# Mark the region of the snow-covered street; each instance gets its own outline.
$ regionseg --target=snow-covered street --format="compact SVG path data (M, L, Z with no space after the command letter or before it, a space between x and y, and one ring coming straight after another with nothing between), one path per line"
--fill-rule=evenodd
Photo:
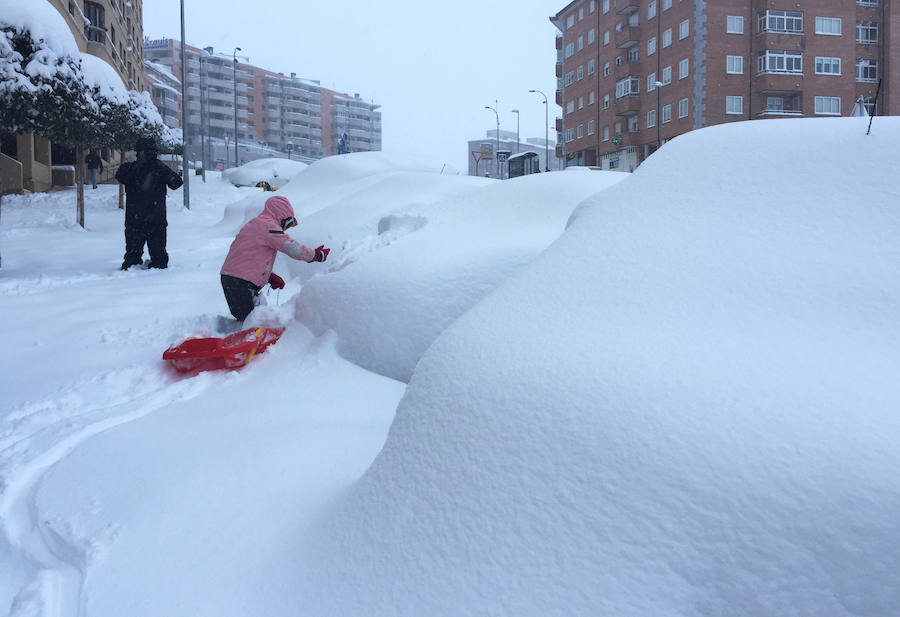
M282 339L242 370L178 375L160 359L164 349L190 335L218 335L218 317L228 313L217 274L234 235L272 193L191 177L191 210L182 208L182 190L169 192L169 269L119 271L124 243L116 186L87 190L86 229L76 226L74 191L3 197L0 225L0 381L0 609L13 617L112 617L298 615L811 615L888 617L900 603L895 574L900 565L900 422L899 219L895 145L900 134L898 118L878 118L868 138L861 118L740 123L695 131L673 140L632 174L576 169L501 181L440 173L440 168L375 152L320 159L277 192L291 200L300 223L288 233L306 245L332 247L327 263L309 264L279 258L274 267L288 282L249 317L247 325L285 325Z

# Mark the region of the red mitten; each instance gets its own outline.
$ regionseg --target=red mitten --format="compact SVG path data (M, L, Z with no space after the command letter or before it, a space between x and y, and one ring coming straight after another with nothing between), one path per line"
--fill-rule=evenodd
M285 282L281 277L274 273L271 273L268 282L273 289L283 289L285 286Z
M313 261L322 262L326 261L327 257L330 252L330 248L324 248L324 245L319 245L315 250L315 255Z

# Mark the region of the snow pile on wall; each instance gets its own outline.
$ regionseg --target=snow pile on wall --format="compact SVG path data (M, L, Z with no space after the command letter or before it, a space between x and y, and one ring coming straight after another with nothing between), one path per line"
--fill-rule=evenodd
M877 118L872 136L865 136L866 120L853 118L736 123L693 132L671 141L631 177L581 205L561 238L536 261L465 314L441 335L419 361L380 457L320 532L320 552L297 592L309 614L407 615L452 614L672 616L721 615L891 615L900 603L896 574L900 564L900 415L900 277L900 195L894 173L900 118ZM483 237L461 234L453 255L410 240L383 255L399 268L398 281L418 272L412 257L433 265L440 254L464 279L496 256ZM308 284L313 299L342 280L343 272ZM337 293L317 308L341 312ZM365 284L364 275L340 286L342 294ZM396 292L387 280L386 298Z

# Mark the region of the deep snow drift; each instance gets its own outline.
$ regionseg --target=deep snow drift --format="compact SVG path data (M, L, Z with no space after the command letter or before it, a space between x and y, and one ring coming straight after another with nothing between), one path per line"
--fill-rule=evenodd
M383 450L363 479L324 521L297 604L313 614L654 615L893 615L900 602L896 573L900 565L900 417L900 278L900 194L895 179L899 119L879 118L871 137L860 120L796 120L732 124L679 136L629 178L581 205L562 237L537 260L445 330L417 365Z

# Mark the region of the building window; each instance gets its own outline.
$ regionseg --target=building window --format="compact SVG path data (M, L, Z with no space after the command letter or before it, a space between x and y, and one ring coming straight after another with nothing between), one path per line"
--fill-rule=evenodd
M878 78L877 71L877 60L863 59L858 59L856 62L856 82L876 82Z
M609 94L605 94L603 98L602 108L604 109L604 110L609 108L610 102L610 96Z
M672 118L672 111L671 104L666 104L668 105L663 106L662 111L661 118L663 124L670 122Z
M759 33L768 32L773 33L802 34L803 30L803 23L802 12L798 11L774 10L768 10L759 13L758 23Z
M639 116L635 115L628 118L626 128L627 132L631 133L635 133L639 132L639 124L638 117Z
M592 29L588 31L588 44L593 44L595 41L595 31L596 30Z
M784 105L784 98L779 96L775 97L767 97L765 112L783 112L785 108Z
M815 73L821 75L841 75L841 58L823 57L815 57Z
M741 16L736 16L728 15L726 21L726 33L740 34L744 34L744 18Z
M577 47L578 51L582 51L584 47L584 38L583 36L579 36L577 40Z
M566 73L565 80L565 86L570 86L573 82L574 84L574 72L569 71L571 72Z
M652 0L648 3L647 16L647 20L653 19L656 15L656 0Z
M815 96L815 114L822 115L840 115L841 101L839 97L831 97Z
M577 128L577 139L582 139L584 135L584 127L581 123Z
M671 83L672 79L672 68L673 67L669 66L662 69L662 79L661 81L663 85L667 85Z
M105 43L105 10L103 6L97 3L86 0L84 4L84 16L91 24L84 24L84 34L88 41L99 43Z
M567 16L566 21L566 29L573 27L575 22L575 18L574 14L571 14Z
M728 55L726 63L726 74L743 74L743 56L734 56Z
M683 79L689 76L689 59L685 58L679 62L679 79Z
M582 80L584 76L584 69L583 65L579 65L576 70L577 74L577 80Z
M683 40L689 36L690 24L690 20L685 20L679 23L679 40Z
M602 11L604 14L609 12L610 8L610 0L602 0Z
M816 17L816 34L839 36L842 34L842 20L839 18Z
M656 110L652 109L647 112L646 127L648 128L652 128L656 126Z
M591 13L595 12L596 8L596 4L595 0L590 0L589 7L589 12Z
M574 133L573 129L569 128L567 129L566 130L566 135L565 140L567 143L573 141L574 141Z
M574 112L574 100L567 102L566 109L566 114L570 114Z
M604 63L603 72L603 76L604 78L609 76L610 70L610 64L611 63L608 62Z
M593 135L595 132L595 121L591 119L588 123L588 135Z
M758 62L758 71L760 74L765 73L779 73L802 74L802 53L787 51L766 50L759 53Z
M656 74L655 72L648 75L647 80L647 93L654 91L656 88Z
M651 37L647 43L647 56L653 55L656 51L656 37Z
M582 109L584 106L584 98L583 96L579 96L578 101L578 109Z
M739 115L743 114L743 96L726 96L726 114L733 115Z
M876 44L878 41L878 26L877 22L857 22L856 27L856 42L862 44Z
M662 0L662 5L663 11L670 9L672 6L672 0Z
M565 58L568 58L574 55L575 51L574 47L574 43L569 43L571 44L566 45L565 52Z
M634 96L639 94L639 77L629 76L616 82L616 100L629 96Z
M672 44L672 28L667 28L669 29L664 30L662 34L662 47L665 48Z
M609 30L604 32L603 40L603 44L605 45L609 45L610 41L610 34Z
M588 62L588 74L590 75L594 74L595 70L595 61L596 60L592 59Z
M878 0L856 0L856 4L859 6L878 6Z
M589 93L589 105L594 104L595 100L595 93L592 89Z
M578 21L582 21L583 19L584 14L583 7L580 7L578 11Z
M678 118L684 118L688 116L689 110L689 102L688 98L684 98L678 101Z
M608 141L609 139L609 128L610 127L607 126L603 127L602 136L602 141Z

